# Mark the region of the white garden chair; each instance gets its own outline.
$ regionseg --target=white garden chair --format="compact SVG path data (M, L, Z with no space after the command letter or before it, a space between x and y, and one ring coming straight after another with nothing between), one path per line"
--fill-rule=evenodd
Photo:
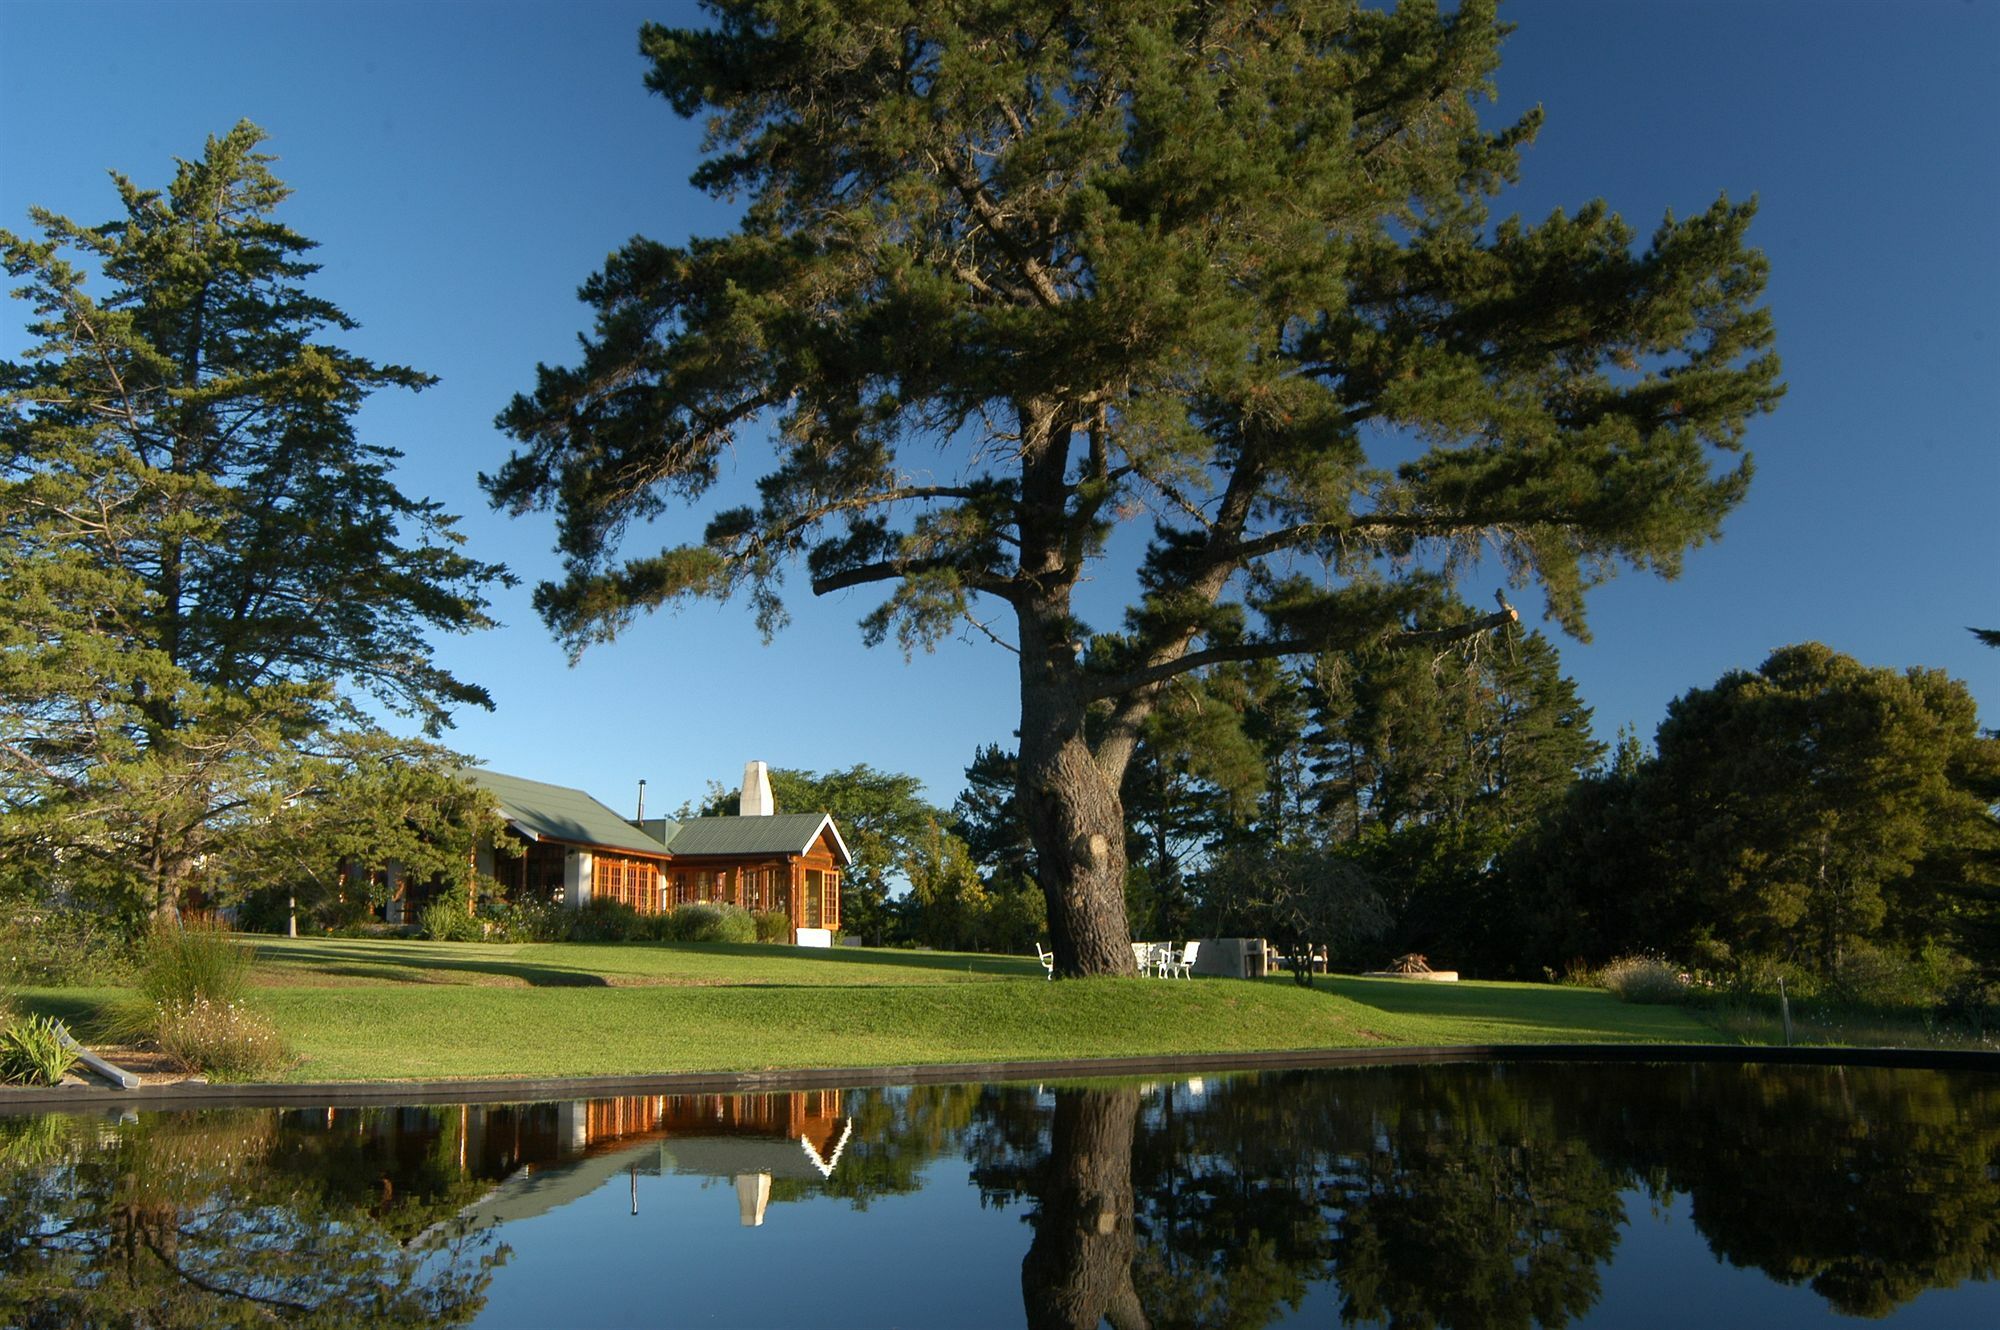
M1136 969L1140 977L1145 977L1152 971L1155 957L1155 949L1154 944L1136 941L1131 943Z
M1055 958L1052 950L1045 951L1038 941L1035 946L1039 960L1045 972L1045 978L1052 980Z
M1185 945L1179 957L1174 958L1170 955L1162 961L1158 971L1160 977L1178 977L1191 979L1193 965L1197 959L1200 943L1196 941L1189 941Z

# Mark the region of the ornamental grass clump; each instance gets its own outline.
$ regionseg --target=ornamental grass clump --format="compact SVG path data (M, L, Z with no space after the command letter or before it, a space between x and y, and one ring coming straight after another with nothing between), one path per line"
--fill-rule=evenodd
M199 997L184 1001L164 1001L155 1006L154 1039L159 1049L185 1069L229 1079L249 1077L275 1069L285 1061L285 1047L269 1020L239 1003Z
M1687 984L1675 966L1657 958L1641 956L1627 956L1610 961L1598 974L1598 984L1627 1002L1645 1004L1676 1004L1684 1001L1687 994Z
M10 1083L43 1086L59 1085L77 1061L77 1056L62 1038L60 1025L52 1018L43 1015L14 1020L0 1031L0 1079Z
M166 924L156 926L144 945L138 986L148 1008L167 1003L187 1003L199 998L222 1004L240 1001L248 984L255 958L252 949L234 939L222 928L214 923L190 922L178 926Z
M432 902L423 908L418 917L418 928L423 937L432 941L455 942L480 941L485 937L485 929L481 921L468 912L463 902L448 898Z
M249 1076L281 1065L286 1053L274 1026L244 1003L255 960L255 952L214 923L190 921L182 925L158 924L149 936L142 953L138 1000L114 1011L105 1032L113 1038L152 1043L187 1070L230 1078Z

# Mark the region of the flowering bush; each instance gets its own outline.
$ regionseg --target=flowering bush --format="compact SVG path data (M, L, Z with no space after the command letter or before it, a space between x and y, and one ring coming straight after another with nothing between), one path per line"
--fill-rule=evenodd
M1610 961L1598 974L1598 984L1628 1003L1669 1004L1683 1001L1687 992L1687 982L1677 968L1660 959L1642 956L1627 956Z
M159 1048L187 1070L229 1078L246 1077L277 1068L287 1056L281 1038L267 1019L238 1002L198 997L188 1000L159 1002L154 1009L154 1038Z
M142 947L137 999L117 1004L102 1021L101 1034L116 1041L161 1040L161 1013L201 1003L220 1008L240 1004L255 963L255 952L214 923L190 920L181 925L157 924Z
M525 901L482 905L480 918L486 929L486 940L498 942L557 942L569 940L574 913L553 902Z

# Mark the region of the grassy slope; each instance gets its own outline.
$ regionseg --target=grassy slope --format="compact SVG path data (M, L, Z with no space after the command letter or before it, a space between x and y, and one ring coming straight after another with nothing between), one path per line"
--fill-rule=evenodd
M1626 1006L1600 991L1530 985L1338 979L1307 991L1287 982L1139 980L1048 984L1032 959L849 949L817 952L774 947L454 944L303 940L266 942L258 1003L273 1015L301 1060L288 1075L300 1080L575 1075L1336 1047L1610 1040L1703 1041L1716 1034L1676 1008ZM27 1005L79 1018L114 995L98 989L23 993Z

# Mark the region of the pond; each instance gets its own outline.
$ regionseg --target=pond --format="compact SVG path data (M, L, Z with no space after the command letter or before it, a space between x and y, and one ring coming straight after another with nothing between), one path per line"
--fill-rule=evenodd
M626 1097L580 1102L0 1116L0 1325L474 1324L479 1325L1149 1326L1290 1324L1472 1327L1820 1324L1860 1317L1923 1326L2000 1325L2000 1075L1867 1067L1493 1063L1304 1070L1169 1080Z

